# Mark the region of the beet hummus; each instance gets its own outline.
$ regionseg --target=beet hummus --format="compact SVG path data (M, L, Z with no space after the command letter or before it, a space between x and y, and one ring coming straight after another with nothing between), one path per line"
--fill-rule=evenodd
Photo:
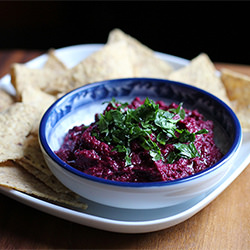
M189 176L201 171L213 165L223 156L221 152L217 147L213 139L213 122L205 119L197 110L188 110L183 108L181 103L178 105L174 103L167 105L161 101L155 102L147 98L144 101L137 97L130 104L126 103L120 103L113 98L108 104L103 113L95 115L95 122L87 126L83 125L74 127L68 131L59 150L55 152L59 158L71 166L87 174L105 179L124 182L149 182L170 181Z

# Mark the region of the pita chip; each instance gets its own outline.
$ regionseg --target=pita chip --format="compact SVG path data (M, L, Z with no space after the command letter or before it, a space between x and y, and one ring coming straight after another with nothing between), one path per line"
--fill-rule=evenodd
M17 163L27 171L42 182L53 190L58 193L70 193L71 191L67 188L60 182L59 182L53 174L49 175L45 174L37 169L37 168L27 163L22 161L23 160L18 160Z
M99 81L120 78L133 77L134 75L133 69L130 57L128 53L128 46L124 41L111 44L107 44L101 49L95 52L82 61L64 74L59 76L53 83L53 87L55 91L63 92L67 92L78 87L91 83Z
M28 105L21 103L15 103L8 108L4 111L0 113L0 162L2 162L11 159L17 159L23 156L23 146L27 136L32 131L33 125L37 118L36 109L30 105Z
M79 201L79 197L75 194L73 192L69 193L58 193L53 190L47 186L24 169L16 164L7 162L6 164L2 163L0 166L0 186L13 189L22 192L42 199L51 201L57 204L58 203L67 207L68 206L80 209L86 209L88 205Z
M232 71L233 70L225 69L225 68L221 70L221 79L226 89L227 93L228 96L233 105L233 108L241 123L244 132L245 131L250 131L250 81L250 77L244 74Z
M49 50L48 57L43 68L31 68L24 64L16 63L12 64L10 71L11 81L16 91L18 100L21 100L22 94L24 90L31 87L40 89L45 92L49 93L51 89L50 86L54 79L59 75L63 73L67 70L66 66L54 55L54 50Z
M27 88L33 87L38 88L46 92L48 92L47 90L53 80L58 76L58 72L51 69L37 69L29 68L25 65L24 64L14 63L11 68L11 81L13 85L16 90L18 100L21 100L21 98L23 91Z
M48 109L51 104L56 101L57 98L54 96L42 91L42 90L39 89L34 87L28 87L30 88L25 88L22 93L22 103L27 104L32 106L36 109L37 119L34 123L33 126L32 133L38 134L38 132L40 121L44 112Z
M108 39L108 44L112 44L118 42L123 41L127 44L130 51L130 54L132 61L134 72L134 77L145 77L166 78L173 70L170 64L159 58L155 56L154 51L144 45L134 38L126 34L119 29L115 29L110 32Z
M52 174L45 161L39 144L38 135L30 134L26 139L23 145L23 153L22 157L18 159L18 163L20 161L25 163L31 165L37 169L41 172L48 176L51 176Z
M67 68L65 64L55 55L55 51L54 49L50 49L48 52L48 57L43 68L45 69L49 69L57 72L60 73L61 73L68 69Z
M0 89L0 112L4 110L10 106L14 103L14 98L4 90Z
M222 100L229 105L231 105L229 100L224 86L220 79L220 77L216 75L216 70L213 64L210 59L207 55L203 53L196 57L186 66L178 70L172 72L169 76L169 80L177 81L192 85L207 91L213 94Z

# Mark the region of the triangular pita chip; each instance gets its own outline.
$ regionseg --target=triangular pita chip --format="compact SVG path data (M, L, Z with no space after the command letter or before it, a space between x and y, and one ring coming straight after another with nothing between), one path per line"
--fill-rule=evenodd
M41 172L49 176L53 175L52 174L45 161L39 144L38 135L30 134L26 139L23 145L23 154L21 158L19 158L19 161L21 161L30 165L31 165L37 169Z
M198 56L192 60L188 65L180 69L173 72L169 75L169 79L172 80L181 82L192 85L207 91L213 94L222 100L230 106L230 102L227 96L226 91L223 84L220 79L220 77L216 75L216 70L213 64L207 55L203 53Z
M119 29L115 29L110 32L108 39L108 44L112 44L117 42L124 41L128 46L129 51L131 58L134 71L134 77L142 77L161 78L165 78L173 71L172 66L163 60L155 56L154 51L144 45L134 38L126 34Z
M55 91L62 92L66 92L89 83L105 80L111 79L120 78L132 77L134 74L130 56L127 52L128 50L128 45L124 42L120 42L112 44L108 44L98 51L95 52L82 61L64 74L59 76L56 80L52 82L51 86Z
M27 136L31 131L33 127L34 122L37 120L36 109L32 106L21 103L15 103L3 112L0 113L0 162L2 162L11 159L17 159L23 156L23 146Z
M33 196L41 198L47 200L81 209L87 209L87 204L80 202L78 196L72 192L67 194L63 193L58 193L54 191L25 170L21 167L15 164L8 163L6 164L0 164L0 186L1 186L17 190Z
M63 73L67 70L66 66L56 57L53 50L49 51L47 60L43 68L31 68L24 64L16 63L12 64L10 71L11 81L15 89L16 89L17 99L21 101L22 94L24 90L31 87L40 89L45 92L50 93L50 86L52 81L59 75Z
M224 85L226 89L227 93L228 96L233 105L233 108L237 115L241 123L242 127L244 131L250 131L250 76L240 73L238 73L228 69L221 69L221 78Z
M54 49L50 49L48 53L48 57L43 68L45 69L49 69L60 73L65 72L63 71L67 70L67 68L65 64L55 55L55 51Z

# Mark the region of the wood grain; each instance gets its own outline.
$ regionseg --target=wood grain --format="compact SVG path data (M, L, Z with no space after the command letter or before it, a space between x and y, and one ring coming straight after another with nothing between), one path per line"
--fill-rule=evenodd
M233 250L246 250L250 249L250 215L249 211L250 205L250 164L233 183L220 195L211 203L201 211L189 219L175 226L157 232L141 234L121 234L108 232L87 227L58 218L39 211L0 194L0 249L146 249L153 249L157 250L168 249L177 249L208 250L212 249ZM0 77L8 72L9 67L12 62L25 62L43 53L39 51L29 51L16 50L12 51L0 51ZM250 73L250 66L241 66L237 65L235 69ZM227 68L227 64L215 64L218 69L222 66ZM228 66L234 70L233 65Z
M25 50L21 50L15 49L17 50L0 50L0 77L1 77L6 74L9 73L10 67L12 63L23 63L27 62L32 59L42 54L44 52L40 51L33 50L29 51Z
M245 74L250 76L250 66L246 65L233 64L219 63L215 63L215 67L219 70L223 68L227 68L240 73Z

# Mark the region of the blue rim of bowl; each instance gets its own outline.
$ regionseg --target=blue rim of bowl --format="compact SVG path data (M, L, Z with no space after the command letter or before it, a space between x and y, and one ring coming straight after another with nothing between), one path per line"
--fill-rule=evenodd
M115 79L97 82L86 85L73 90L69 92L60 98L51 105L44 114L41 120L39 128L39 136L40 144L48 156L55 162L60 166L71 173L89 180L105 184L128 187L154 187L174 185L190 181L201 177L208 174L213 171L217 169L226 162L230 160L233 156L239 149L242 141L242 131L240 123L236 115L232 109L228 105L218 98L212 94L202 89L179 82L168 80L163 79L145 78L123 78L119 79ZM51 149L46 139L45 134L46 121L48 120L50 113L57 104L63 99L73 95L77 92L85 89L101 85L111 81L130 81L135 79L138 81L144 80L159 81L177 85L192 89L193 90L198 91L211 98L224 107L229 113L233 120L234 126L236 128L235 135L232 145L226 154L216 163L210 167L193 175L178 179L169 181L149 182L140 182L136 183L128 182L122 182L110 180L105 179L87 174L69 165L59 158Z

